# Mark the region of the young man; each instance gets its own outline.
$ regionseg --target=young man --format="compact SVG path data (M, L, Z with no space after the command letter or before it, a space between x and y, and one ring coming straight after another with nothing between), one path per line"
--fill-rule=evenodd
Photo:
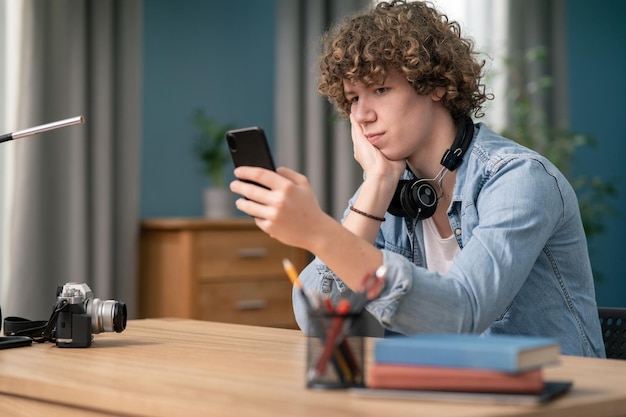
M337 299L354 297L363 277L385 264L386 284L380 295L367 306L368 311L389 331L405 334L420 332L499 333L557 337L563 354L603 357L604 353L588 253L575 193L562 174L544 157L494 133L482 123L474 124L469 116L479 116L486 97L481 81L483 64L476 61L471 41L462 38L459 27L426 3L397 1L377 4L373 9L351 17L331 29L324 39L319 90L351 121L355 157L364 170L364 182L350 201L341 225L320 209L306 177L282 166L275 172L251 167L237 168L231 190L247 198L238 199L236 207L255 218L258 227L282 242L309 250L317 257L299 276L305 289ZM306 310L299 296L294 294L294 310L301 329L308 331ZM263 188L238 180L252 180L267 187Z

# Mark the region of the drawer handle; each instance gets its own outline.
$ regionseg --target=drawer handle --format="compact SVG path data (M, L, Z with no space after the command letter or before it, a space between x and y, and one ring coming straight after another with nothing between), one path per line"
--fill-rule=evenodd
M262 309L267 307L267 301L263 299L254 299L250 300L246 300L238 301L236 304L238 310L257 310Z
M245 248L239 249L238 254L239 258L262 258L267 256L268 250L265 248L260 247L254 248L255 247L251 248Z

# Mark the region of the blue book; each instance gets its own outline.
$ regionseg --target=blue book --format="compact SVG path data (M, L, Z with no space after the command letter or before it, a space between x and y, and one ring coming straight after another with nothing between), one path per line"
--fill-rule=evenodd
M560 347L557 340L551 338L507 335L498 335L484 336L472 334L418 334L409 336L390 337L385 339L377 340L374 345L374 363L380 363L448 367L488 369L509 372L520 372L539 368L545 365L557 363L560 352Z

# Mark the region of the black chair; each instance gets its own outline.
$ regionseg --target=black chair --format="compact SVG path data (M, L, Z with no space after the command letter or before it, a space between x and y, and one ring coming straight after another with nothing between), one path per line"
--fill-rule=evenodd
M607 358L612 359L621 359L626 360L626 308L617 308L601 307L598 309Z

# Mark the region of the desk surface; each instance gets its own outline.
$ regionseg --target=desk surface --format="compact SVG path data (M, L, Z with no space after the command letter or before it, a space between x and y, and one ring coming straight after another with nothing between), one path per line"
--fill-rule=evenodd
M626 414L626 361L563 357L560 365L545 369L547 379L574 381L574 388L567 395L549 404L540 406L522 406L479 404L447 404L429 401L372 399L355 397L344 391L319 391L305 388L304 370L306 339L299 331L177 319L149 319L129 321L126 330L119 334L109 333L96 335L92 347L84 349L61 349L50 343L0 351L0 414L4 416L79 416L131 415L144 416L279 416L382 416L386 415L487 416L617 416Z

